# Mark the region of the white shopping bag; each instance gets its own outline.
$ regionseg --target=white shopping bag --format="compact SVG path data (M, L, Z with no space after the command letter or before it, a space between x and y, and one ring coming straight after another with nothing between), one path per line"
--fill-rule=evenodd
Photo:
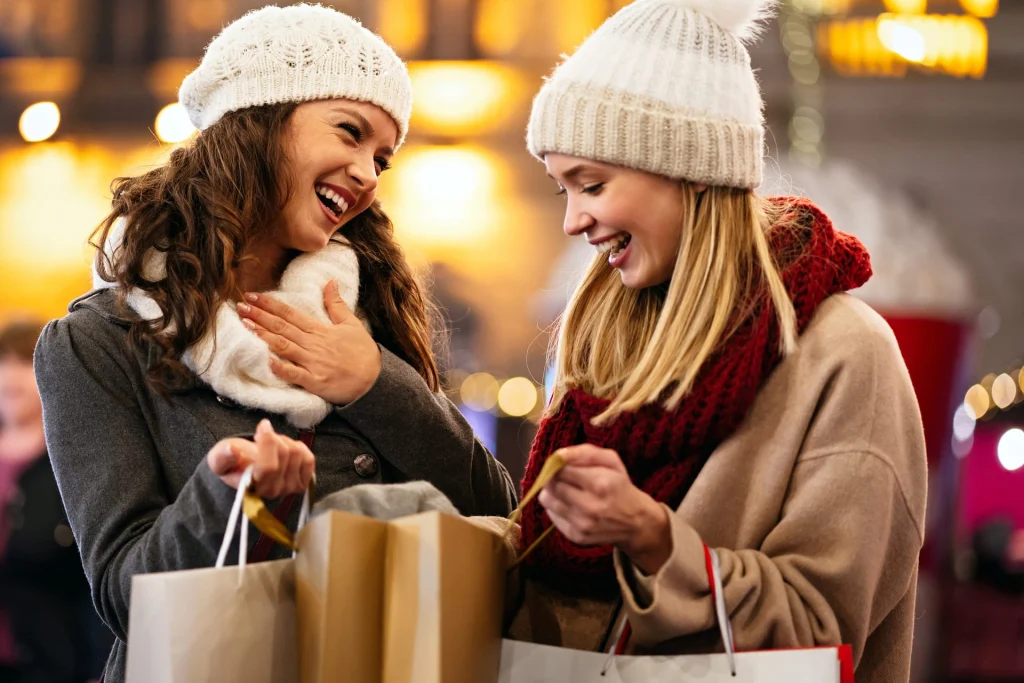
M215 567L139 575L133 577L130 609L126 674L126 683L195 683L201 681L243 681L247 683L296 683L298 679L294 559L246 564L249 521L242 516L238 567L224 567L226 556L238 524L245 491L251 482L251 467L241 481ZM308 514L308 494L303 503L303 520Z
M628 656L582 651L508 640L503 641L498 683L795 683L854 683L852 653L849 646L763 651L736 653L723 599L718 555L708 548L709 565L719 625L726 651L722 654L674 656Z

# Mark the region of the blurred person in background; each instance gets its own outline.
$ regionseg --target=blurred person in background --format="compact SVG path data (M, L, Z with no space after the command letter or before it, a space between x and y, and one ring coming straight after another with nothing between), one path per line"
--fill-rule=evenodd
M1003 593L1018 596L1024 594L1024 529L1017 529L1010 518L998 516L983 521L975 530L972 536L972 548L974 557L973 580Z
M23 683L80 683L98 678L113 638L94 611L75 540L68 523L45 445L40 401L33 374L33 349L43 326L23 321L0 328L0 607L10 618L17 657L5 680Z
M636 0L607 21L555 70L533 102L527 144L566 196L565 233L593 244L598 254L568 303L557 338L554 392L533 446L522 487L529 490L550 454L560 451L567 463L522 515L522 546L541 543L523 565L522 606L512 618L512 638L588 650L617 646L633 652L676 654L721 650L708 567L720 558L723 596L738 651L852 644L859 683L906 681L909 675L918 558L923 542L926 462L922 423L911 382L892 331L871 308L846 293L871 277L869 254L855 238L836 231L827 217L806 199L758 197L764 142L761 96L745 45L773 5L766 0ZM626 618L622 640L611 642Z
M179 99L200 132L163 166L139 177L115 180L112 212L98 231L95 291L72 303L69 315L46 326L37 349L36 372L43 403L47 445L101 615L118 638L105 672L107 683L123 681L132 575L214 566L237 484L246 468L254 467L255 490L293 530L299 514L298 495L309 487L315 464L318 491L324 496L354 484L427 480L447 496L462 514L505 516L515 507L515 489L506 471L475 438L470 426L440 391L427 301L393 235L392 225L375 199L378 184L406 135L411 109L411 84L406 68L390 47L349 16L322 6L265 7L230 24L211 42L200 65L182 84ZM256 537L249 554L253 561L287 556L285 550Z

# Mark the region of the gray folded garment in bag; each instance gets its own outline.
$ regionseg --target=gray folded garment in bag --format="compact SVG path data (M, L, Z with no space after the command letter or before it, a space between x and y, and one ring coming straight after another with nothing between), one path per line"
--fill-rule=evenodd
M425 481L414 481L400 484L363 484L346 488L324 497L312 508L311 516L330 510L342 511L387 521L427 511L438 511L454 516L460 516L459 512L447 497L433 485Z
M350 487L326 496L312 508L311 518L331 509L388 521L428 511L437 511L461 518L460 513L446 496L427 481L414 481L400 484L363 484ZM462 517L468 522L503 539L508 555L510 564L516 559L521 529L516 525L506 534L507 519L499 517Z

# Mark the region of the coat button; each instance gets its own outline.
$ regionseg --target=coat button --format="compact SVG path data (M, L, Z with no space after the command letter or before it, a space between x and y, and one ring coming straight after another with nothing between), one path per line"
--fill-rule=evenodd
M216 395L216 400L222 405L229 408L237 408L239 404L235 401L229 398L219 394Z
M374 456L367 454L361 454L354 459L354 468L357 474L363 478L367 478L375 476L379 469L377 460Z

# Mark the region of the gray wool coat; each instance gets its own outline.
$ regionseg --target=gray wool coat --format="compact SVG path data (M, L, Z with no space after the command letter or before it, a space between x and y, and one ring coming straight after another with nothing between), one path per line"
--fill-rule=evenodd
M42 400L47 444L70 523L79 546L97 610L117 638L106 671L106 683L120 683L124 676L131 579L134 574L214 566L234 494L205 464L206 453L220 438L253 434L258 421L268 416L277 432L298 438L297 430L278 416L265 414L231 402L199 383L166 399L151 390L144 377L148 359L127 346L127 329L134 312L118 307L113 290L92 292L71 303L68 315L47 325L36 348L36 376ZM411 366L382 348L382 370L374 386L354 403L338 408L316 427L313 444L319 493L326 495L357 484L425 480L435 485L463 515L507 516L515 507L516 490L506 470L482 446L453 403L432 392ZM298 504L287 518L290 528L296 528ZM280 547L271 557L286 556Z

